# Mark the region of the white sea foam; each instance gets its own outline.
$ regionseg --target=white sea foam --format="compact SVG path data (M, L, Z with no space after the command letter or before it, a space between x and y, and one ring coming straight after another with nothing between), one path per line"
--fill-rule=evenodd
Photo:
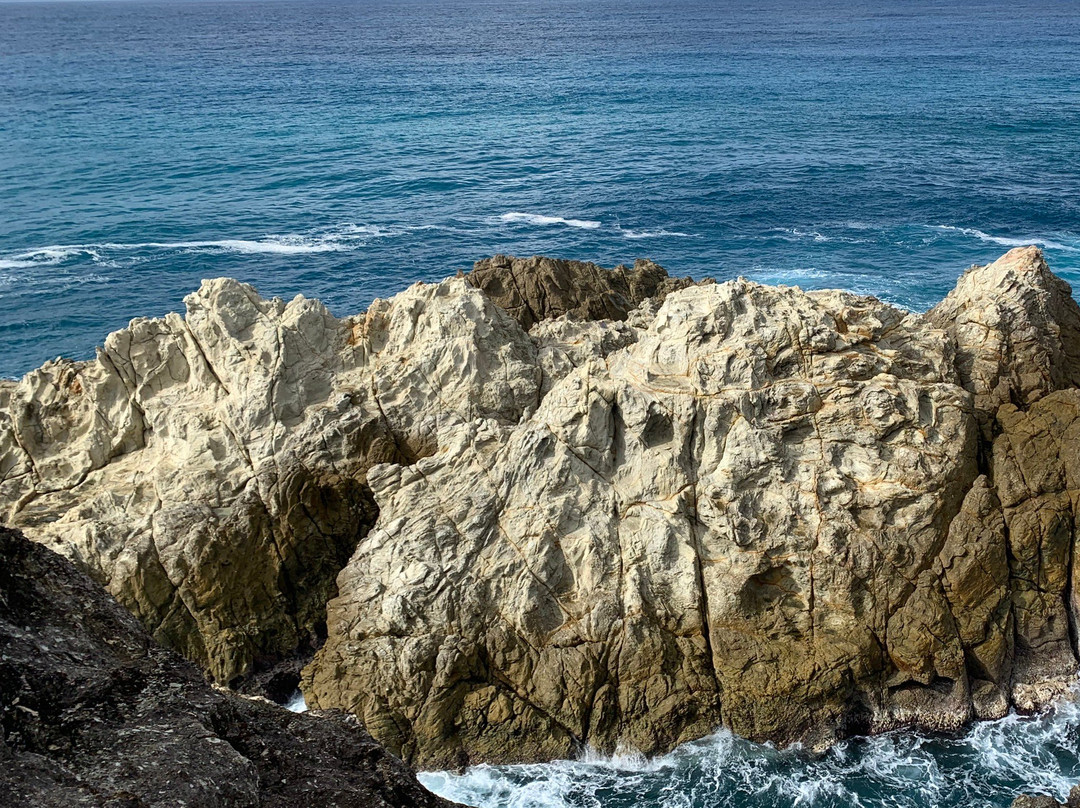
M416 228L398 228L373 225L344 224L328 230L304 234L269 234L254 238L231 238L196 240L152 241L126 243L110 242L64 245L51 245L0 256L0 270L13 270L68 263L77 260L89 260L96 263L107 263L121 257L129 261L146 259L131 254L149 251L295 255L349 251L363 247L372 239L397 236Z
M51 245L8 255L0 258L0 270L24 269L59 264L73 258L83 256L94 261L100 260L100 245Z
M630 753L606 757L587 751L581 758L538 765L473 767L462 774L443 772L420 773L421 782L441 796L480 808L565 808L601 805L605 808L692 808L715 805L804 807L845 805L857 808L950 808L1006 805L1019 793L1044 793L1062 799L1080 777L1080 760L1074 740L1080 727L1080 709L1075 702L1064 702L1044 715L1032 717L1011 716L978 724L954 738L897 732L842 742L822 757L812 757L796 749L781 750L743 740L723 731L652 759Z
M602 225L600 221L569 218L522 212L508 212L500 216L500 220L505 223L513 223L528 224L538 226L549 226L558 225L582 229L599 229Z
M829 243L862 244L869 243L869 239L836 234L828 235L816 230L805 230L795 227L789 228L775 228L773 232L785 234L782 238L799 241L804 240L811 240L816 243ZM864 231L869 227L857 222L845 224L848 229Z
M812 267L800 268L778 268L758 266L754 266L747 273L748 278L763 284L796 284L801 281L808 280L818 280L833 279L834 285L841 286L843 282L843 277L836 273L832 273Z
M1021 238L994 236L977 229L944 225L933 225L929 229L942 232L952 232L975 238L981 241L1009 247L1015 247L1035 245L1050 249L1072 252L1080 252L1080 246L1064 244L1056 240L1040 236L1020 237Z
M301 691L297 690L284 705L289 711L297 713L307 712L308 708L305 697Z
M634 240L671 237L672 238L692 238L692 234L675 231L669 231L664 229L636 231L619 227L620 231L625 238Z

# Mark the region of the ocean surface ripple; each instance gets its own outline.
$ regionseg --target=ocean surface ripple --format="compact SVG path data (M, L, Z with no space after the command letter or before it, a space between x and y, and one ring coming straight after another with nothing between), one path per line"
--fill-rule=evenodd
M264 295L321 297L336 314L353 313L417 280L437 280L492 253L549 254L614 264L650 256L675 273L849 289L919 310L936 303L970 263L991 261L1012 244L1038 243L1067 280L1080 278L1080 4L1058 0L921 0L884 4L870 0L442 0L202 0L194 2L0 2L0 377L16 377L57 354L81 358L131 318L182 309L182 298L206 277L229 275L254 283Z

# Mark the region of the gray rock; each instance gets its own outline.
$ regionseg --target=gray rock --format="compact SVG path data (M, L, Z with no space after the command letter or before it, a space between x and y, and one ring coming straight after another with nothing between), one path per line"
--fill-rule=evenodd
M208 686L193 664L158 646L131 615L62 557L6 528L0 528L0 803L5 806L163 808L291 808L306 804L344 808L450 807L423 789L403 763L383 750L353 718L337 712L297 715L261 699L242 698Z

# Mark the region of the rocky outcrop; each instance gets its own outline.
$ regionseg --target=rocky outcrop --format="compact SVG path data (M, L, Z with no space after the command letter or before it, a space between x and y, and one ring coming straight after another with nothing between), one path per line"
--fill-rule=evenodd
M233 282L212 281L188 300L189 317L140 322L110 338L96 365L48 365L3 394L10 424L0 427L0 498L31 535L80 559L164 638L226 679L305 636L319 638L319 598L336 591L325 612L327 641L303 675L308 703L350 710L389 748L424 766L551 758L588 746L657 752L725 725L747 737L822 747L843 734L909 725L939 729L1046 704L1076 670L1074 581L1076 491L1072 439L1080 395L1080 308L1033 247L968 272L947 299L927 315L910 314L871 298L734 281L691 286L664 280L650 263L605 274L590 264L495 258L466 277L405 291L359 317L337 322L313 301L267 302ZM326 481L301 509L296 493L313 480ZM109 362L126 381L127 398L109 382ZM335 589L328 572L344 562Z
M1072 515L1064 469L1033 491L1016 492L1002 481L1024 474L1003 443L1019 429L1004 406L985 446L966 357L977 348L965 329L941 327L941 307L927 318L844 293L807 293L738 281L671 292L653 316L627 324L606 349L580 324L567 324L566 363L544 367L554 380L535 413L510 427L478 421L441 432L438 452L410 466L378 466L368 474L381 516L339 578L340 595L329 607L329 640L307 672L308 698L356 711L379 738L425 765L446 765L460 759L535 759L570 754L582 744L660 751L723 724L748 737L824 746L840 734L914 724L940 730L1048 702L1077 668L1070 630ZM984 286L1002 314L998 345L1060 344L1054 363L1069 363L1077 345L1046 311L1076 314L1076 305L1031 249L969 274L961 287L973 313L979 285L1008 274L1024 291L1013 301ZM1077 392L1050 393L1076 372L1065 367L1040 377L1045 404L1032 395L1030 417ZM998 391L1022 374L1006 364L980 378ZM540 324L531 332L543 351L558 350L555 324ZM1061 407L1059 434L1073 422Z
M954 337L956 349L955 363L959 382L974 395L974 405L981 422L986 426L1001 405L1011 403L1024 408L1050 391L1080 386L1080 314L1067 283L1053 274L1036 248L1017 248L987 267L973 267L959 281L955 289L926 315L928 320Z
M1080 786L1074 786L1071 790L1066 801L1062 803L1051 797L1043 795L1035 796L1021 796L1012 801L1011 808L1080 808Z
M139 623L66 560L9 530L0 527L0 802L4 806L144 808L187 806L194 808L290 808L307 804L345 808L450 807L426 791L403 764L376 744L355 719L340 713L296 715L263 700L240 697L209 687L193 665L154 643Z
M235 682L267 662L319 644L325 635L325 604L335 593L335 577L379 513L364 478L372 463L409 463L431 450L439 422L482 418L511 423L536 402L539 379L535 346L503 312L461 281L413 287L390 301L378 301L361 317L337 321L317 300L264 301L248 285L217 279L186 298L188 316L138 321L108 337L95 362L51 362L0 392L0 509L6 522L75 560L144 622L155 638L197 662L221 682Z
M468 284L482 291L488 299L507 312L526 330L538 323L566 315L575 320L603 320L622 321L643 302L654 298L661 302L668 292L694 285L691 279L671 279L662 267L648 260L638 260L632 269L620 265L611 271L590 263L540 257L520 258L498 255L477 262L471 272L463 276Z

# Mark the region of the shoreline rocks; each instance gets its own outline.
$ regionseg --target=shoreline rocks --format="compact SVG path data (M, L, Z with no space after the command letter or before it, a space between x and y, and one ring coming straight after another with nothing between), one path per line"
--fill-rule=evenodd
M9 529L0 530L0 804L56 808L176 808L291 808L305 804L346 808L451 808L450 804L424 790L408 768L378 745L353 717L338 712L298 715L260 699L244 698L208 685L192 664L155 644L139 623L68 561Z
M326 640L302 675L309 704L352 711L389 748L421 767L546 760L586 746L658 753L724 726L752 739L824 747L843 735L908 726L945 730L1053 701L1076 672L1075 526L1080 475L1080 309L1035 248L1023 248L965 274L945 301L924 316L849 293L763 286L740 279L721 284L674 281L651 262L609 271L577 262L495 257L462 278L413 287L355 317L336 320L315 300L265 301L235 281L210 281L188 299L188 317L138 322L109 338L96 363L52 363L0 391L0 505L11 523L83 564L160 637L227 683Z

